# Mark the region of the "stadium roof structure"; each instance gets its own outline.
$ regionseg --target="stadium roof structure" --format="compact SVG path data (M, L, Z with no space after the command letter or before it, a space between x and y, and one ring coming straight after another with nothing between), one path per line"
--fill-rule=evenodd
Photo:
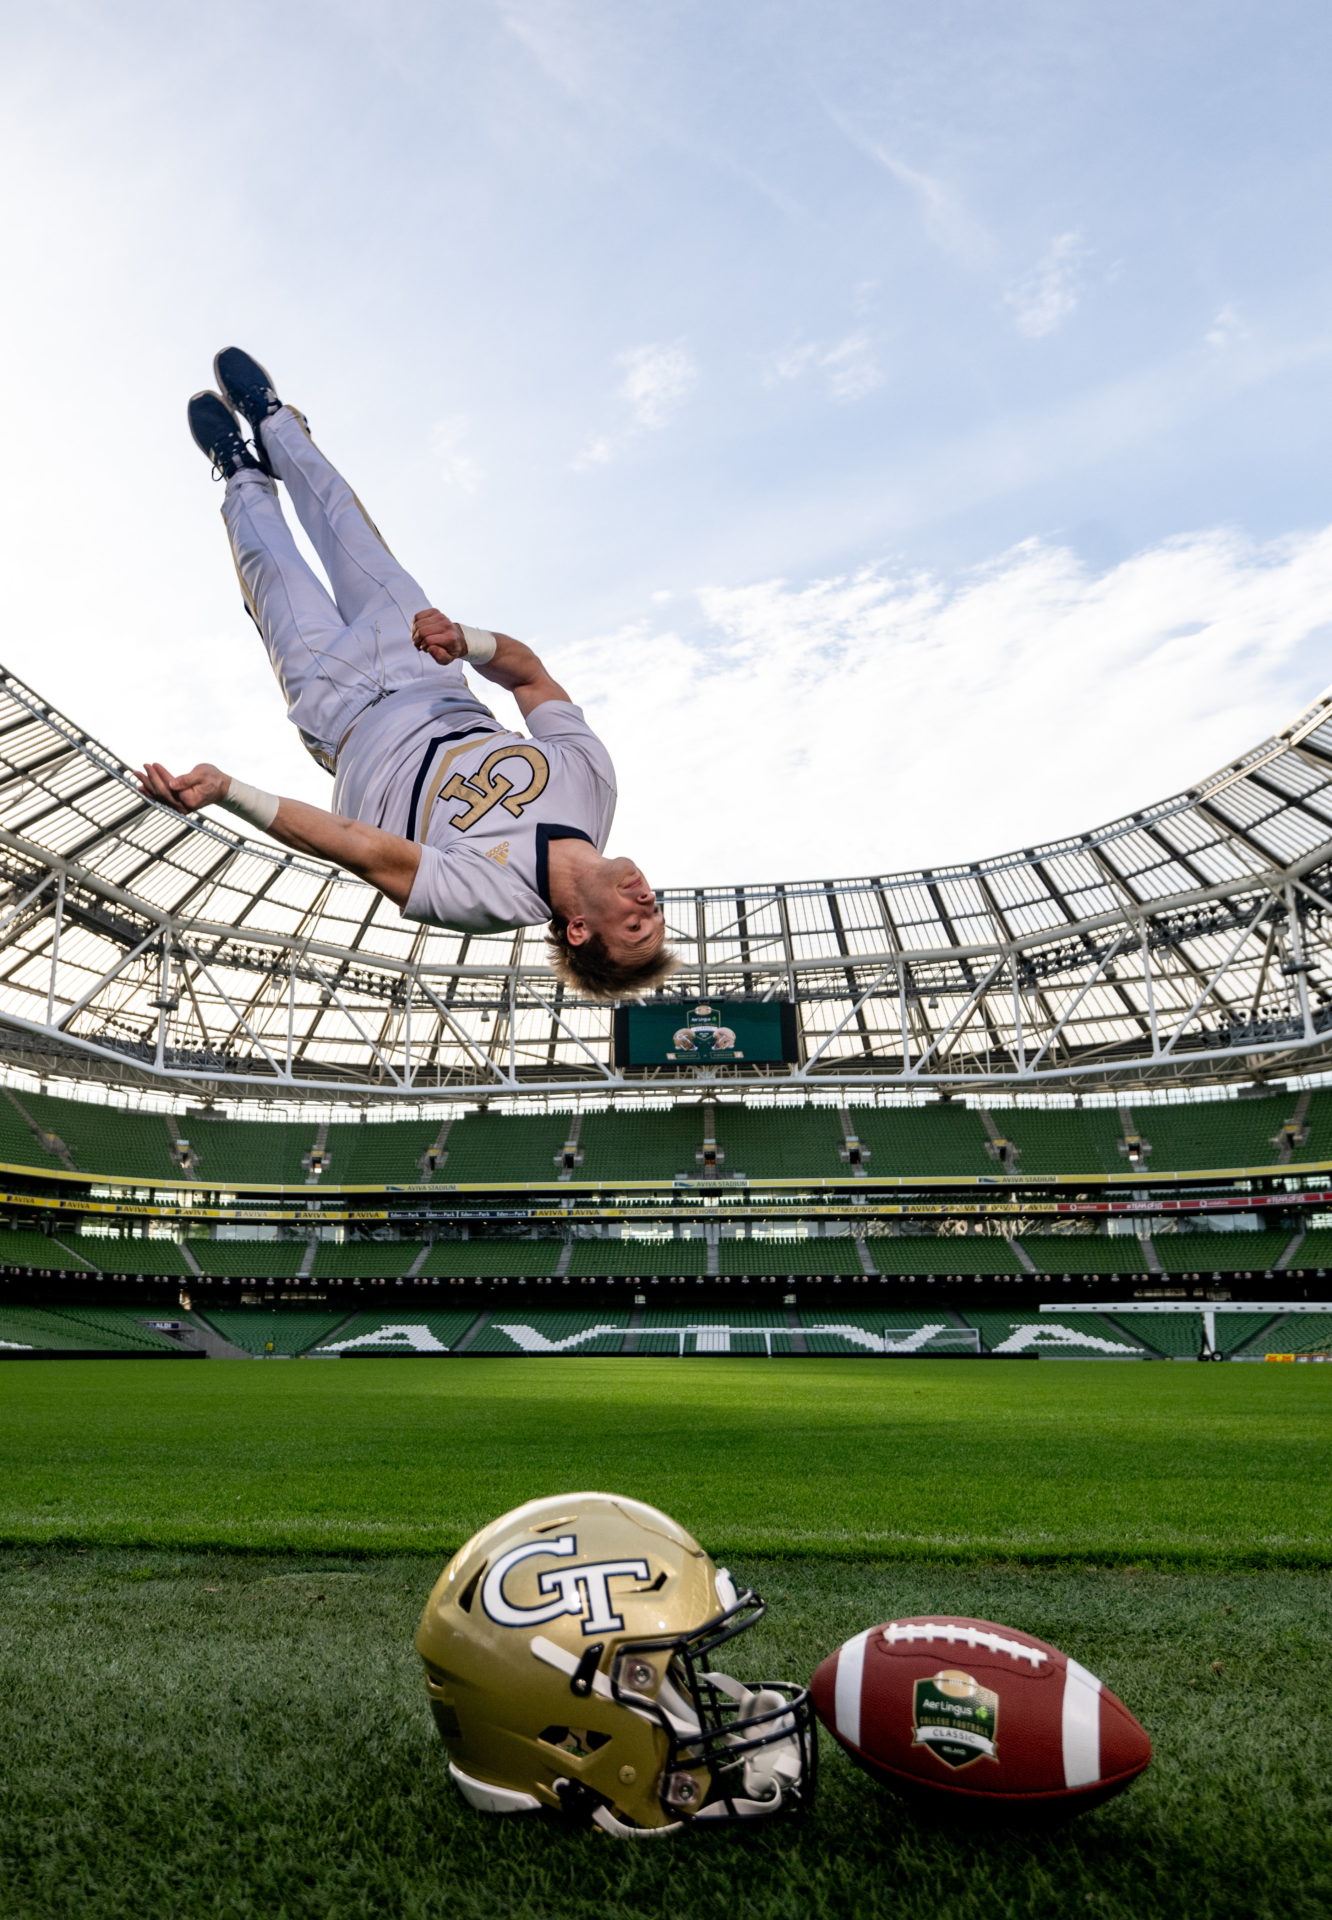
M668 990L671 999L791 999L797 1008L800 1058L793 1066L690 1069L692 1084L1083 1090L1332 1068L1332 693L1275 736L1191 789L1087 833L972 863L892 875L668 889L660 896L684 969ZM677 1068L627 1074L615 1065L611 1011L567 995L544 966L542 928L482 938L415 926L365 884L202 817L186 819L141 798L126 764L0 669L0 1064L187 1093L358 1100L604 1093L682 1075Z

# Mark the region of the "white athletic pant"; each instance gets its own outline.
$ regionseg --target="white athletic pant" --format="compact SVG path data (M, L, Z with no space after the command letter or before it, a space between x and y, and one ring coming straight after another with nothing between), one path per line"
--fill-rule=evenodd
M350 487L315 446L301 417L285 405L261 424L262 443L327 574L332 594L303 558L284 519L275 482L257 469L242 468L228 480L222 512L246 602L263 638L292 720L311 754L332 772L340 742L358 715L387 695L426 679L438 693L453 683L466 690L460 663L442 668L410 644L412 618L432 603L419 585L395 560Z

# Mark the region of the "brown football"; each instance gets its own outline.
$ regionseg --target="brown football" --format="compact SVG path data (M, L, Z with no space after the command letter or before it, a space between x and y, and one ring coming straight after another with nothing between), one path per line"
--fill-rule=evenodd
M1128 1708L1077 1661L1028 1633L986 1621L937 1614L891 1621L855 1635L820 1664L811 1683L814 1706L824 1726L866 1771L895 1789L944 1801L1015 1810L1079 1811L1103 1801L1127 1787L1148 1765L1153 1753L1148 1735Z

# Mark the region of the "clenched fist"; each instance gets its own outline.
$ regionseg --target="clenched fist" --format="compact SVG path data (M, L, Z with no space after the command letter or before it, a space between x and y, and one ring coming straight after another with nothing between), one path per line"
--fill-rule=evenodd
M412 641L416 649L428 653L440 666L466 658L466 643L460 626L435 609L427 609L415 615L412 628Z

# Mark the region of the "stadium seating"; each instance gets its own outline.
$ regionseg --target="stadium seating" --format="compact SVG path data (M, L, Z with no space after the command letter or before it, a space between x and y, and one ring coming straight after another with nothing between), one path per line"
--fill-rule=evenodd
M343 1120L322 1129L326 1166L314 1184L304 1163L322 1131L316 1119L272 1120L156 1112L20 1089L0 1093L0 1164L153 1183L187 1179L171 1151L176 1136L190 1140L199 1182L214 1186L545 1184L558 1177L560 1155L574 1128L573 1112L428 1114L417 1120ZM1280 1163L1280 1129L1293 1118L1301 1096L1293 1091L1259 1098L1140 1103L1130 1109L1135 1130L1151 1147L1137 1171L1150 1174ZM848 1111L871 1178L991 1177L1000 1169L981 1112L961 1102L851 1106ZM837 1108L806 1104L751 1105L724 1098L712 1105L721 1171L760 1180L834 1179L848 1174ZM698 1174L707 1116L702 1102L689 1097L674 1105L583 1112L578 1123L576 1182L659 1181ZM1019 1175L1119 1175L1134 1171L1119 1146L1125 1125L1117 1108L994 1107L988 1117L995 1132L1015 1147L1012 1169ZM1308 1095L1303 1121L1308 1138L1293 1148L1293 1164L1332 1158L1332 1089ZM421 1163L443 1134L442 1160L432 1177Z
M62 1165L56 1153L43 1147L36 1134L15 1105L13 1097L0 1088L0 1163L17 1166L37 1166L50 1171Z
M1289 1232L1256 1231L1159 1234L1153 1239L1162 1271L1169 1274L1255 1271L1260 1273L1272 1268L1291 1239Z
M812 1354L859 1354L882 1351L885 1343L904 1352L942 1352L962 1354L976 1350L975 1335L955 1324L955 1317L948 1312L900 1311L839 1312L835 1309L825 1314L806 1308L800 1315L806 1351Z
M1258 1357L1268 1353L1295 1353L1328 1343L1332 1338L1332 1314L1292 1314L1265 1319L1256 1327L1251 1327L1247 1338L1228 1350L1235 1356ZM1219 1334L1221 1319L1233 1317L1217 1315ZM1248 1316L1232 1316L1238 1320Z
M131 1309L9 1307L0 1305L0 1345L16 1347L95 1351L182 1351L179 1342L147 1326Z
M719 1272L723 1275L855 1275L863 1272L855 1240L850 1235L834 1236L812 1235L801 1239L782 1240L722 1238L719 1244Z
M1327 1229L1313 1229L1305 1234L1297 1249L1292 1263L1295 1268L1313 1270L1332 1268L1332 1232Z
M72 1270L93 1269L93 1263L75 1249L78 1235L48 1236L32 1229L0 1229L0 1267L34 1267L39 1269Z
M196 1317L210 1327L229 1343L251 1354L264 1355L271 1341L274 1353L287 1356L301 1355L319 1341L330 1336L348 1317L345 1313L295 1309L210 1309L196 1312Z
M322 1241L317 1246L312 1274L316 1278L397 1278L403 1276L421 1252L421 1243L416 1241L380 1241L358 1240L341 1243Z
M742 1173L752 1179L799 1179L845 1175L848 1166L839 1156L844 1144L841 1122L835 1107L783 1105L773 1108L755 1108L734 1101L716 1105L716 1140L724 1157L720 1170L725 1174Z
M1297 1096L1286 1094L1249 1100L1237 1099L1143 1105L1133 1110L1139 1133L1152 1149L1142 1163L1144 1170L1154 1172L1277 1164L1280 1153L1273 1140L1293 1112Z
M677 1175L698 1176L704 1136L703 1110L700 1104L692 1102L670 1107L584 1114L577 1146L582 1159L571 1177L589 1181L626 1181L671 1180Z
M437 1353L450 1351L476 1319L474 1310L417 1312L405 1303L401 1314L362 1312L320 1338L307 1351L314 1355L331 1355L349 1352L414 1353Z
M1072 1311L1046 1316L1034 1311L1025 1316L989 1311L963 1312L963 1321L979 1330L986 1352L1058 1353L1071 1357L1141 1357L1145 1349L1140 1339L1097 1313Z
M692 1309L683 1307L677 1310L646 1310L634 1335L637 1353L668 1355L707 1353L729 1353L737 1355L759 1355L792 1351L791 1327L783 1309Z
M701 1239L648 1241L617 1239L588 1239L574 1241L569 1270L570 1277L705 1276L708 1263L708 1250L705 1240Z
M563 1245L556 1239L534 1240L436 1240L419 1271L423 1278L546 1277L552 1275Z
M79 1171L154 1181L179 1179L182 1172L170 1153L176 1125L167 1114L24 1092L18 1096L24 1109L44 1131L60 1140Z
M317 1129L313 1121L274 1122L181 1118L181 1135L189 1141L197 1162L197 1177L205 1183L229 1185L267 1184L300 1186L309 1178L303 1162L314 1147ZM174 1169L174 1178L181 1179L180 1169Z
M556 1312L537 1315L511 1314L497 1308L472 1345L472 1351L490 1353L620 1353L630 1315L624 1309L601 1312Z
M1015 1164L1017 1172L1030 1174L1123 1173L1131 1170L1130 1162L1119 1146L1125 1131L1116 1109L1040 1109L1018 1107L993 1110L992 1117L998 1131L1018 1149Z
M1268 1347L1267 1351L1290 1351L1296 1353L1327 1350L1332 1344L1332 1314L1289 1315L1279 1331L1282 1338L1290 1342L1290 1346Z
M1200 1311L1176 1314L1127 1314L1114 1320L1114 1324L1133 1334L1157 1354L1169 1358L1197 1358L1202 1345L1203 1331Z
M110 1236L83 1234L68 1237L68 1242L89 1265L108 1273L125 1273L184 1278L193 1273L178 1243L168 1239L126 1235Z
M894 1107L851 1106L849 1112L858 1138L869 1155L865 1170L873 1177L995 1174L997 1162L987 1151L988 1137L978 1113L964 1105L935 1103L928 1106Z
M1022 1246L1037 1273L1069 1275L1120 1274L1144 1274L1148 1268L1141 1243L1135 1235L1112 1235L1098 1234L1042 1235L1029 1234L1022 1237Z
M915 1273L924 1274L1017 1274L1025 1271L1010 1242L1001 1235L958 1235L907 1234L871 1236L866 1243L873 1263L879 1272L886 1275Z
M441 1131L442 1119L385 1123L368 1119L358 1123L332 1123L327 1129L324 1145L326 1164L322 1182L338 1185L413 1185L430 1180L421 1163Z
M481 1111L469 1113L453 1121L444 1144L445 1158L434 1178L451 1186L482 1183L552 1182L557 1178L559 1157L569 1132L570 1116L566 1113L512 1116Z
M201 1272L211 1277L225 1277L290 1279L298 1276L308 1250L306 1241L293 1241L220 1239L190 1241L190 1250Z

